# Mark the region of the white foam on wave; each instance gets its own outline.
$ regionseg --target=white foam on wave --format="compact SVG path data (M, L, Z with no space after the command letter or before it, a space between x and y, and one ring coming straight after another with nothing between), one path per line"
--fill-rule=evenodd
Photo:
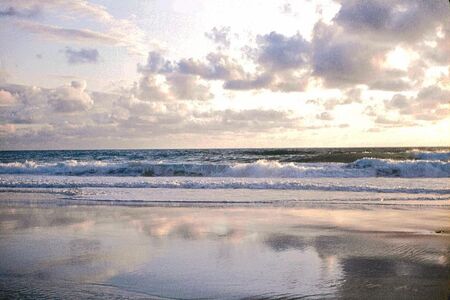
M260 160L253 163L241 163L233 165L226 169L220 175L230 177L270 178L291 178L314 177L351 177L357 175L350 172L352 171L342 168L346 164L336 163L282 163L275 161Z
M432 178L439 177L450 177L450 162L435 160L406 160L402 161L368 158L363 158L349 164L341 163L281 163L277 161L260 160L252 163L218 164L204 163L167 163L132 161L128 162L82 161L69 160L60 162L46 163L32 161L7 163L0 163L0 174L64 175L87 176L91 175L100 176L148 176L152 177L171 176L216 177L278 178L303 178L340 177L345 178L350 177L354 178L361 177L409 177L413 178L424 177Z
M366 158L362 158L348 165L352 168L355 168L359 170L363 169L370 170L374 176L391 177L404 177L413 178L422 177L429 178L450 177L450 163L441 161L420 160L416 161L400 161L384 159Z
M375 178L371 177L363 178L246 178L224 177L114 177L103 176L89 177L84 176L12 175L1 175L0 180L0 188L4 189L17 188L69 189L99 188L152 189L197 189L212 190L223 189L282 190L305 190L328 191L361 192L389 193L430 194L450 195L450 187L446 179L439 178L415 179L393 178Z

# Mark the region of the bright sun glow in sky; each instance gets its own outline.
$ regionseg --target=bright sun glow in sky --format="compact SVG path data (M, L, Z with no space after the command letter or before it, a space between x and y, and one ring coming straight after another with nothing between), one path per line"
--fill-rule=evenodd
M0 149L243 147L405 146L442 146L450 144L450 39L449 2L445 0L373 0L268 1L144 0L117 1L3 0L0 7Z

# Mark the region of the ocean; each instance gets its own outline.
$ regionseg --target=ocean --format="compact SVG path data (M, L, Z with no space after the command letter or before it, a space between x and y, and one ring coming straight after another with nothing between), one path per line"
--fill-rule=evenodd
M331 149L90 150L86 151L0 151L0 298L57 299L326 299L447 299L450 237L449 215L450 201L450 148L337 148Z
M46 201L58 201L62 203L75 203L133 205L225 205L229 204L292 205L299 203L328 204L332 203L343 204L362 203L403 205L420 201L428 205L448 201L450 194L450 148L304 148L274 149L195 149L173 150L72 150L50 151L0 151L0 192L11 194L34 194L32 202L39 198L38 194L45 194Z

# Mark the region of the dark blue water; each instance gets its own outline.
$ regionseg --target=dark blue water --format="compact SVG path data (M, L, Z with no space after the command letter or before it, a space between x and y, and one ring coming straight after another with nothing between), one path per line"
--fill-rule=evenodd
M448 159L450 148L434 147L426 148L309 148L257 149L201 149L161 150L59 150L37 151L0 151L0 162L5 163L30 161L41 162L58 162L67 160L86 161L153 161L176 162L210 162L225 163L230 162L251 163L262 159L283 162L340 162L349 163L359 159L369 157L373 158L403 160L420 158L432 155L432 153L442 153L442 157Z

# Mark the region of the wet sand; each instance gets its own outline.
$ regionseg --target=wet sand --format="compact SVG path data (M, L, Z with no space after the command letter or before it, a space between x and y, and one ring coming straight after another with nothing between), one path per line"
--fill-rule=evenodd
M448 299L450 255L450 225L448 208L430 207L359 207L355 208L325 207L159 207L80 206L5 205L0 207L0 298L184 298L302 298L311 299L336 298L353 299Z

